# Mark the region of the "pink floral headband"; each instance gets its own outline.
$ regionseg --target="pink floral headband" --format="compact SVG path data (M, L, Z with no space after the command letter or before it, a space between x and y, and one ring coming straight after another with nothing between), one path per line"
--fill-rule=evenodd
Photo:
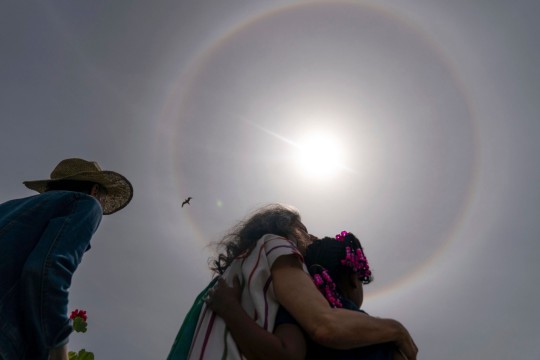
M345 258L341 260L341 264L350 268L360 276L360 278L364 284L371 282L372 278L372 273L369 267L368 261L363 252L361 246L355 250L351 239L345 248L346 252ZM346 242L346 236L351 233L343 231L335 236L336 240L342 242Z
M369 268L369 265L361 246L355 249L356 245L354 235L346 231L342 231L340 234L336 235L335 239L345 245L345 258L340 260L340 264L353 270L364 284L369 284L372 280L372 274ZM333 308L343 308L343 296L337 291L337 287L327 269L317 264L312 264L309 271L312 275L313 281L319 290L324 296ZM346 236L350 234L352 236Z

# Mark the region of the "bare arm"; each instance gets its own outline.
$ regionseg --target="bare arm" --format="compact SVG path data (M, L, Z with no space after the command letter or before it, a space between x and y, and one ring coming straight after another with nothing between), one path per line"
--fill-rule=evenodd
M324 346L339 349L346 349L388 342L394 342L400 351L405 355L407 360L416 360L417 348L406 328L396 320L377 318L358 312L353 312L341 309L332 309L314 285L310 277L302 269L302 264L296 256L282 256L276 260L271 270L273 279L274 290L278 300L294 317L313 340Z
M238 280L236 277L232 288L228 287L224 279L219 279L214 288L209 292L209 296L206 301L209 307L221 317L223 318L236 343L245 357L250 360L282 359L289 360L303 360L306 352L304 336L300 328L294 324L284 324L277 327L274 333L270 333L261 327L245 312L240 303L241 288Z

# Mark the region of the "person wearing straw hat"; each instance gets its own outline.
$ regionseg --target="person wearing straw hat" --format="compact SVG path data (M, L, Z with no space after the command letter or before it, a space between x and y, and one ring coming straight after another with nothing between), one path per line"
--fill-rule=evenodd
M97 163L77 158L61 160L52 172L49 179L23 182L25 186L40 194L0 203L0 359L6 360L19 359L37 359L68 360L67 344L72 328L68 315L68 292L72 277L85 253L90 247L90 240L97 229L103 215L113 214L126 206L132 200L133 190L131 183L123 176L113 171L102 170Z

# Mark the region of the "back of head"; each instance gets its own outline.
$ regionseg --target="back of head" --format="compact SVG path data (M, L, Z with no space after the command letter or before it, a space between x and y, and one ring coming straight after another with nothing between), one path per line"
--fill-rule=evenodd
M102 170L100 166L94 161L89 161L78 158L69 158L61 161L52 171L49 179L23 181L25 186L40 193L53 190L64 190L81 192L90 194L94 185L98 185L99 201L102 205L104 215L108 215L116 212L124 208L131 201L133 194L133 188L130 182L122 175L116 172L108 170Z
M246 240L257 240L265 234L273 234L285 237L291 236L295 221L300 221L300 216L298 212L295 208L286 205L278 204L270 204L257 210L246 219L238 224L231 233L238 234L239 237Z
M316 267L318 266L326 269L331 276L336 280L343 274L347 272L347 268L341 264L341 260L345 258L345 248L344 244L337 241L333 238L329 237L325 237L315 241L307 247L306 253L304 258L307 268L316 272Z
M60 190L80 192L87 194L91 194L90 193L93 187L97 183L88 181L64 180L59 180L61 181L50 182L46 185L45 192L56 190Z
M211 261L211 269L217 273L222 274L232 261L240 255L250 251L261 237L267 234L273 234L287 238L294 241L294 230L297 223L301 221L299 212L294 208L290 206L279 204L271 204L258 209L230 230L217 245L218 249L223 249L224 251Z
M356 273L364 285L370 283L373 279L368 263L359 240L353 234L344 231L335 238L325 237L315 241L308 246L304 259L307 267L317 286L333 307L341 307L339 290L336 286L336 282L340 282L344 278L352 273Z

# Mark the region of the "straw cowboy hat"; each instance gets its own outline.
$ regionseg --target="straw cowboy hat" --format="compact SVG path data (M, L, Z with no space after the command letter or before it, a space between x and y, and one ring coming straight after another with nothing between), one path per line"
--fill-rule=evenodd
M80 181L86 181L98 183L107 190L107 194L105 198L102 202L104 216L118 211L123 208L131 201L133 194L133 188L130 182L124 176L112 171L101 170L100 166L95 162L88 161L77 158L64 159L55 167L50 176L50 179L44 180L26 181L22 182L25 186L40 193L46 191L49 183L63 180Z

